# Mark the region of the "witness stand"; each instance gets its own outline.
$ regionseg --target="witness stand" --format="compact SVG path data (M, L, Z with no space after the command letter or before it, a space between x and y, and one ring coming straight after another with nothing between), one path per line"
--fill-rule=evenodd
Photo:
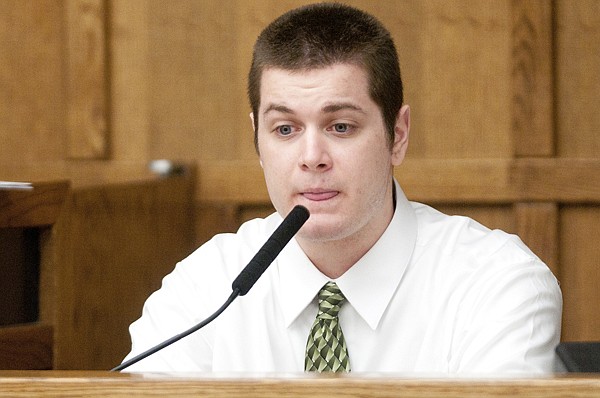
M463 398L474 397L546 397L561 398L576 397L583 398L600 396L600 378L592 375L570 374L541 377L462 377L458 378L430 377L417 378L413 376L372 374L322 375L314 374L260 375L212 375L208 376L179 374L135 374L92 371L1 371L0 376L0 397L150 397L157 396L180 397L224 397L270 398L297 397L315 398L322 397L373 397L377 398L398 397Z

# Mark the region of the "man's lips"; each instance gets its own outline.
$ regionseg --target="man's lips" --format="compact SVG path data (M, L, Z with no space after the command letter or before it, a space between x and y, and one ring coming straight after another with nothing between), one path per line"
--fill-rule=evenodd
M310 191L305 191L301 193L303 197L304 197L309 200L314 201L322 201L330 199L338 195L340 191L330 190L308 190Z

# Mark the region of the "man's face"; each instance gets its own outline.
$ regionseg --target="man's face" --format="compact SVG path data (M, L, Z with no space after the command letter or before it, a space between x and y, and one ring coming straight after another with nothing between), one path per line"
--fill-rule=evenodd
M311 216L298 235L299 241L361 240L379 237L389 222L393 213L392 194L392 180L393 166L402 163L408 141L409 111L406 105L400 112L396 128L396 141L393 148L389 148L381 111L369 95L367 75L362 68L349 64L338 64L328 67L304 71L290 71L273 68L264 70L261 81L261 103L258 116L258 138L260 159L270 197L277 211L284 216L298 203L310 210Z

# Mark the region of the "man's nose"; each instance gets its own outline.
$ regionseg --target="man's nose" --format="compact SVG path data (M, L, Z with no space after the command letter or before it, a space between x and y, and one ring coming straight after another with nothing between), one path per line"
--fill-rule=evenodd
M332 164L332 160L330 154L330 143L327 137L321 132L316 129L307 129L303 135L301 142L300 167L305 170L310 171L325 171L331 168Z

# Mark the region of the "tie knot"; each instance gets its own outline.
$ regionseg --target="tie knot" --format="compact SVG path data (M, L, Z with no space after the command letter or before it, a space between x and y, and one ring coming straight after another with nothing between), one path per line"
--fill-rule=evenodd
M341 291L335 282L329 282L322 287L318 294L319 310L317 317L323 319L332 319L337 317L341 306L345 298Z

